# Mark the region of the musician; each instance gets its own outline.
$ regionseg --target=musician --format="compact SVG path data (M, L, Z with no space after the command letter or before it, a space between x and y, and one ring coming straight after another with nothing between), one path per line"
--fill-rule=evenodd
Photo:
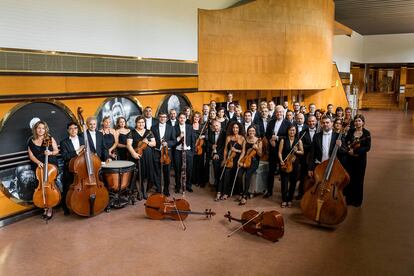
M152 117L152 108L150 106L146 106L144 110L145 128L148 130L150 130L152 126L158 124L158 123L157 119Z
M166 196L170 196L169 190L170 182L170 176L171 164L161 164L161 153L162 147L167 147L170 160L172 160L172 153L171 148L176 144L174 128L171 125L167 124L167 114L161 111L160 111L158 115L158 119L159 123L151 128L151 132L153 133L156 143L153 154L154 154L155 181L155 185L160 191L162 186L163 194ZM161 185L161 174L162 173L163 182Z
M252 114L252 120L255 125L256 123L256 121L260 119L260 112L257 111L257 104L254 102L253 101L250 105L250 110Z
M222 164L224 168L224 176L219 183L217 197L216 195L216 200L222 199L226 200L230 193L233 187L233 183L235 178L237 177L236 173L238 165L238 161L244 156L245 150L245 145L244 130L240 123L232 121L229 125L226 138L224 152L224 158ZM226 163L228 159L233 161L233 166L229 168L225 167Z
M251 126L255 126L257 129L257 126L253 123L252 118L252 112L248 110L246 112L245 110L243 117L244 115L244 120L242 121L244 121L243 125L244 129L244 133L247 133L247 129Z
M142 195L146 200L147 198L148 183L153 182L155 178L154 173L155 169L154 168L153 152L152 148L156 146L156 142L153 133L145 127L146 122L145 117L141 116L137 116L135 120L135 127L129 134L127 138L127 148L131 156L131 161L135 162L138 166L138 170L139 176L137 181L140 181ZM135 150L139 144L139 142L145 143L150 148L146 148L143 152L142 155L138 154ZM156 192L160 193L160 187L156 187Z
M103 137L104 145L108 152L109 157L113 158L111 159L116 159L116 154L115 150L117 147L118 142L116 138L116 136L115 129L111 128L111 121L110 116L105 116L102 121L102 128L100 131L103 135Z
M295 117L296 117L297 114L300 113L300 103L298 102L294 102L293 107L294 118Z
M228 103L228 107L226 111L226 118L227 116L228 120L230 120L234 117L235 113L235 103L232 102Z
M268 108L268 106L266 101L261 101L260 104L260 111L261 111L265 108L269 109Z
M43 169L46 157L46 154L48 157L48 162L53 165L58 166L58 162L56 156L59 152L56 141L49 133L49 128L46 122L42 121L37 121L39 122L35 123L32 129L32 136L28 143L28 154L31 161L32 170L35 171L37 167ZM43 218L50 220L53 216L53 208L49 208L43 213ZM50 144L48 147L43 143L50 140Z
M283 118L287 117L286 116L286 112L289 110L289 106L288 101L284 101L282 107L283 105Z
M276 117L275 114L275 110L276 106L274 102L274 100L273 102L272 100L268 102L269 115L270 119L274 119ZM282 114L283 116L283 113Z
M208 128L209 130L211 126L211 122L215 120L216 120L217 116L217 111L215 109L211 109L208 116L208 122L207 120L209 128Z
M309 105L309 113L306 114L306 116L307 118L312 115L315 115L316 107L317 106L313 103L312 103L310 104Z
M278 105L275 110L275 119L271 120L268 125L266 133L266 137L269 142L269 169L267 183L267 190L265 194L264 193L264 198L268 198L268 197L272 196L273 192L274 179L275 171L277 174L277 168L279 164L279 160L277 151L278 151L280 140L287 135L287 127L292 124L287 120L283 118L283 106Z
M290 124L294 124L294 115L293 111L289 110L288 110L285 115L285 118Z
M285 162L289 162L288 158L288 154L303 155L304 153L302 141L298 137L296 132L296 128L293 124L287 127L287 137L281 139L279 144L278 155L281 167L280 173L281 179L281 186L282 198L281 209L286 207L291 208L292 204L293 196L296 188L297 176L299 167L299 163L297 158L292 164L293 168L291 172L287 172L282 168L285 166Z
M305 129L308 127L304 124L305 120L305 117L303 113L297 113L295 118L295 122L296 132L298 136L301 131Z
M342 119L336 118L338 119L334 119L334 121L333 128L334 132L339 133L342 131L343 122Z
M177 123L177 118L176 120L177 115L177 111L174 109L170 109L169 112L169 121L168 119L167 124L171 125L174 128Z
M256 154L251 160L251 164L250 168L241 168L241 175L244 175L244 178L242 182L244 184L242 188L242 197L238 205L245 205L249 196L249 191L250 187L251 179L253 175L256 171L259 165L260 159L262 155L262 143L259 137L257 129L256 131L256 126L252 125L247 129L246 144L245 148L246 154L245 156L249 154L249 150L253 148L256 152Z
M345 129L345 133L347 133L349 130L350 129L354 127L354 123L352 117L352 109L350 107L346 107L345 110L344 114L343 125Z
M357 207L361 206L363 199L363 189L364 179L367 162L367 153L371 147L371 134L365 127L365 117L361 114L357 114L354 118L354 122L355 128L349 130L345 140L347 145L349 145L346 166L347 171L350 176L350 182L344 189L344 194L346 197L347 204Z
M221 107L217 109L217 113L216 120L221 123L221 128L223 131L227 129L227 127L229 120L226 116L225 118L225 109L222 107Z
M341 119L341 121L344 117L344 111L342 107L337 107L335 111L335 119Z
M103 162L107 162L111 161L110 156L109 158L108 150L105 148L103 135L100 131L96 131L97 126L97 122L96 117L92 116L86 119L86 123L88 128L87 131L88 142L89 142L91 152L96 153L101 160Z
M224 149L226 138L226 134L225 130L221 128L221 123L215 119L212 123L212 131L208 131L207 146L207 153L206 155L207 159L206 163L209 163L210 158L212 161L215 181L214 184L216 190L218 191L221 173L221 164L224 158ZM217 198L221 198L219 194Z
M228 92L227 95L227 99L225 107L226 111L230 111L231 108L230 107L232 103L234 107L235 105L235 103L233 101L233 94L232 92ZM233 116L229 117L229 119L233 118L231 117Z
M339 134L333 131L333 126L332 119L328 116L324 115L321 120L321 132L317 132L314 136L311 148L309 163L308 175L313 178L313 172L316 166L324 161L329 159L335 146L335 144L339 146L338 153L345 153L346 149L343 142L343 137L338 141Z
M192 124L191 120L192 112L191 108L187 106L186 105L183 109L183 113L185 114L186 118L186 124L190 124L190 125Z
M332 120L334 117L333 109L333 105L332 104L328 104L327 107L327 111L324 115L331 117Z
M211 111L212 110L216 110L217 108L217 104L215 100L211 100L209 106Z
M115 131L116 129L115 136L115 140L118 141L117 144L117 159L120 160L127 160L128 158L127 151L128 153L127 146L127 137L131 130L128 126L125 118L123 117L118 117L116 122Z
M210 106L208 104L204 104L203 107L203 112L202 121L203 123L208 121L209 117L210 110Z
M64 161L63 180L62 182L63 186L62 197L62 206L65 216L69 215L70 212L66 204L66 196L70 186L74 181L73 177L73 173L69 172L69 163L71 159L79 155L83 151L85 143L84 142L84 137L78 135L78 126L75 122L71 122L67 124L67 129L69 136L63 139L60 143L60 152L62 157Z
M316 129L317 127L317 132L320 132L321 130L321 119L323 115L322 110L318 109L315 111L315 115L317 122Z
M193 168L192 172L187 176L191 176L191 183L195 185L204 187L206 183L206 177L204 173L205 169L205 154L206 148L205 150L206 145L205 141L206 137L206 133L208 126L208 121L201 123L200 117L201 117L199 112L194 112L192 119L192 129L195 134L196 140L196 146L198 140L204 140L204 143L202 147L202 154L200 155L194 154L193 161ZM194 150L195 152L195 147Z
M261 118L258 120L256 122L258 129L258 133L261 138L265 136L267 128L268 125L270 120L269 117L269 111L267 107L264 107L261 112Z
M307 122L307 127L302 130L299 134L299 137L302 137L301 141L302 141L304 151L304 155L299 156L299 166L300 164L299 178L300 184L299 182L298 193L296 199L299 200L301 199L304 193L304 182L305 178L308 174L308 164L309 156L313 140L314 137L317 131L316 126L317 121L315 115L309 115Z
M182 183L185 185L188 192L193 192L191 183L190 179L192 170L192 164L194 153L196 137L192 126L186 123L186 114L180 113L178 117L179 124L177 124L175 128L176 138L177 144L175 152L175 157L176 179L175 192L179 193L181 185L182 187L181 180L182 173L183 151L185 155L184 157L186 162L186 169L185 173L186 183Z
M232 119L230 119L230 122L237 122L241 124L244 124L244 120L242 116L242 109L240 105L237 105L235 108L235 113Z

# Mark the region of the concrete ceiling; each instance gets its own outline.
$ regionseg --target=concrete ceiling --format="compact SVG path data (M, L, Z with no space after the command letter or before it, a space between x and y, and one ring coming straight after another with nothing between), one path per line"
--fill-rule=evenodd
M335 19L339 22L349 27L355 31L363 35L385 34L408 33L414 33L414 0L335 0Z

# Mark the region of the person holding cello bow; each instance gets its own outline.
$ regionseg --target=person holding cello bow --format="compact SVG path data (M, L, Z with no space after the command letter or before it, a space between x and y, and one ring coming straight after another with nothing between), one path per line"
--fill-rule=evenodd
M102 133L98 131L96 131L97 127L97 122L96 117L92 116L86 119L87 128L87 133L88 141L90 146L91 152L96 153L101 160L103 162L107 162L111 161L107 150L104 144L104 138Z
M221 128L221 124L217 119L212 122L212 131L208 131L207 146L207 151L206 155L209 159L211 158L213 166L214 174L214 187L218 193L218 189L220 180L221 168L221 164L224 158L224 149L226 138L226 131ZM217 196L220 198L220 195Z
M149 130L145 128L145 119L142 115L135 118L135 127L129 134L127 140L127 148L131 156L131 161L135 162L138 166L138 171L139 175L138 179L141 191L138 191L139 195L139 200L141 197L141 192L144 199L148 199L147 198L148 183L154 181L154 167L153 152L151 148L156 147L156 142L153 133Z
M59 152L56 141L49 133L49 128L46 122L42 121L37 121L34 125L32 129L32 136L28 143L28 154L31 161L32 170L36 172L36 175L40 184L45 184L42 179L39 179L38 172L39 170L43 170L45 166L46 156L48 157L48 161L49 165L56 166L56 173L57 171L58 162L56 156ZM42 217L47 220L50 220L53 216L53 211L52 207L47 208L46 207Z
M204 174L205 166L204 167L205 161L205 140L207 131L209 127L209 123L208 119L201 124L201 114L198 112L194 112L192 116L192 129L195 134L196 138L196 142L194 150L193 165L193 169L191 175L191 180L190 178L191 183L195 185L204 187L205 185L206 178Z
M124 161L128 159L128 152L126 144L127 144L127 137L131 130L128 126L125 118L123 117L118 117L116 123L116 127L115 138L117 142L117 160L124 160Z
M231 193L232 187L232 183L237 180L238 165L238 161L244 156L245 150L245 141L243 128L241 124L233 121L229 125L226 138L224 150L224 158L222 164L224 176L222 174L219 184L216 200L222 199L226 200Z
M63 139L60 143L60 152L62 157L64 161L63 182L63 187L62 198L65 200L62 200L62 206L65 216L70 215L70 211L66 203L66 196L69 190L69 186L73 183L74 179L73 173L70 172L69 167L69 163L71 159L79 155L84 150L85 144L83 136L78 135L78 126L75 122L71 122L67 124L67 129L69 136Z
M170 196L169 190L170 182L170 174L171 164L162 164L161 158L163 147L167 149L169 158L171 161L171 149L175 144L175 131L173 127L167 123L167 114L161 111L160 111L158 115L158 119L159 121L158 125L152 126L151 130L154 136L156 144L154 150L155 183L158 190L161 190L161 187L163 187L163 193L166 197ZM161 175L162 174L163 182L161 185Z
M114 160L115 160L117 156L115 151L117 147L118 142L116 133L115 129L111 128L111 120L109 116L105 116L102 121L102 128L100 131L103 135L103 137L104 145L108 152L109 157Z
M178 123L175 128L176 140L176 148L174 157L176 170L176 178L175 193L179 193L182 186L183 190L183 193L186 189L189 192L193 192L191 183L190 178L192 170L193 165L192 163L194 154L195 142L195 134L193 130L193 126L186 123L187 118L185 113L180 113L178 117ZM183 163L184 160L185 162L186 171L181 170ZM181 183L182 175L186 179L186 183Z
M344 188L344 194L346 197L347 204L356 207L360 207L363 200L363 189L364 179L367 162L367 153L371 147L371 135L369 131L364 128L365 122L365 117L361 114L357 114L353 120L355 128L350 129L345 139L348 150L346 160L346 168L350 176L350 183Z
M287 137L281 139L279 144L278 155L280 163L281 168L280 172L281 180L281 187L282 199L281 208L289 207L290 208L292 207L292 203L293 197L296 187L297 178L299 166L298 160L295 156L304 154L303 145L301 140L304 134L302 134L302 137L298 137L296 131L296 126L292 125L287 128Z
M261 140L258 136L257 130L256 126L252 125L247 129L246 141L246 145L245 147L246 153L243 158L238 161L239 165L242 169L241 175L244 175L242 191L242 195L240 200L239 205L245 205L249 196L249 190L252 176L256 171L259 165L260 158L262 155L262 144Z
M292 124L287 120L283 118L283 107L279 104L275 109L275 118L270 121L267 127L266 133L266 137L269 142L269 169L267 181L267 190L263 197L267 198L273 195L274 177L276 171L277 171L279 163L278 152L279 145L281 138L285 137L287 133L287 128Z

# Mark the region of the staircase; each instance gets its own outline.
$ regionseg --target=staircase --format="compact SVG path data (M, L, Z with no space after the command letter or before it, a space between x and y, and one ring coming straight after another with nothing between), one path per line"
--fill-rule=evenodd
M375 92L371 93L364 93L362 97L361 109L379 109L398 110L398 105L397 98L395 94L383 93L378 92Z

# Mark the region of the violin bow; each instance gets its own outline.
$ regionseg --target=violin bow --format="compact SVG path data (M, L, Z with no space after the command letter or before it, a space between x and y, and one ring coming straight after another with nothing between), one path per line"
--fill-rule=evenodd
M237 232L241 229L246 225L258 217L264 214L264 211L261 211L263 212L259 213L249 220L243 224L227 235L227 237L231 237L233 234Z
M298 145L299 141L301 141L301 140L304 136L306 133L306 131L304 131L304 132L300 138L299 138L297 142L292 148L288 155L287 155L283 161L284 163L292 153L293 152L295 147Z
M226 167L225 163L220 177L220 181L221 181L225 171ZM230 152L228 152L226 160L230 157L232 149L231 147L229 151Z
M230 197L232 197L234 189L238 174L240 167L239 165L238 165L235 176L232 187L230 195Z
M173 198L174 203L174 207L176 211L178 216L184 232L186 229L186 227L182 219L179 211L177 207L176 206L176 200L177 199Z

